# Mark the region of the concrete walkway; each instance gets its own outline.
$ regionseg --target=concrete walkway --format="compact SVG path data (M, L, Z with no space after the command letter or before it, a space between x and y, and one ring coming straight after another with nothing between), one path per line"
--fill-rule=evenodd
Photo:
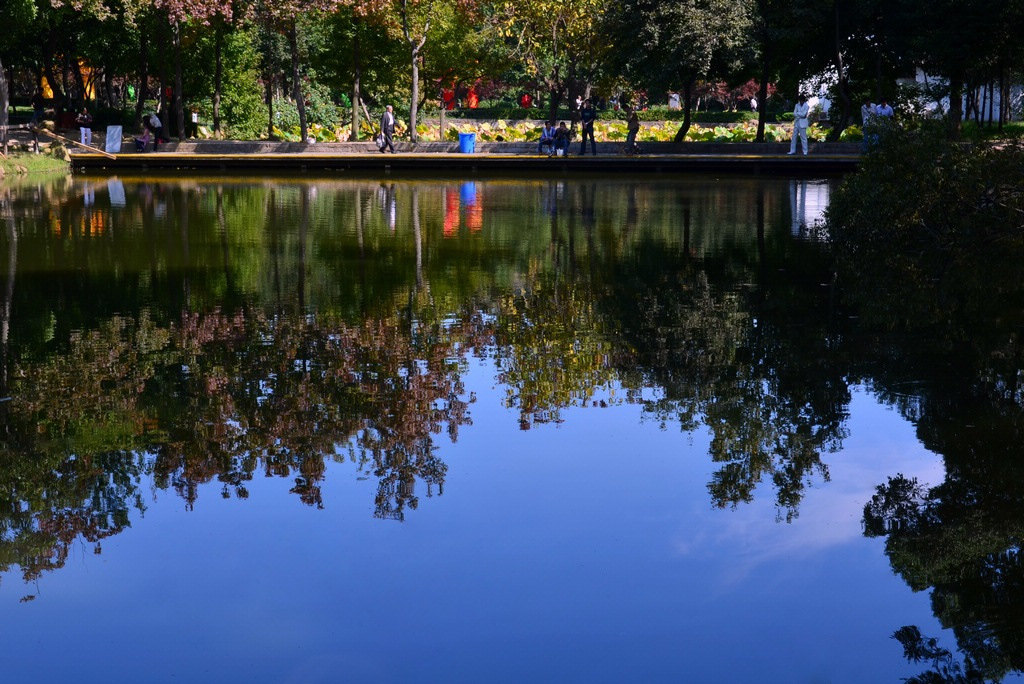
M96 154L71 154L74 172L213 170L239 172L298 172L303 173L357 171L372 173L415 172L472 174L529 172L580 173L710 173L773 174L791 176L839 175L855 169L860 159L858 144L814 143L808 156L788 156L788 143L641 143L641 155L625 156L623 143L598 143L596 155L578 156L578 143L572 146L569 157L550 157L537 153L536 143L477 143L475 154L459 154L457 143L398 143L396 154L380 154L372 143L303 143L212 141L190 141L163 145L157 153L122 152L113 159Z

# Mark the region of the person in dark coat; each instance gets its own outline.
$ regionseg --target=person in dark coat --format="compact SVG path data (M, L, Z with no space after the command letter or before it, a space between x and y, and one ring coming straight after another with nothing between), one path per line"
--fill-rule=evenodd
M580 155L584 155L588 138L590 138L592 154L596 156L596 143L594 135L594 123L596 119L596 112L590 100L589 99L584 102L583 107L580 112L581 128L582 133Z
M393 112L393 106L387 105L386 109L381 119L380 126L381 133L383 140L380 146L380 151L385 154L385 148L390 149L391 153L395 153L393 142L393 137L395 129L395 118Z

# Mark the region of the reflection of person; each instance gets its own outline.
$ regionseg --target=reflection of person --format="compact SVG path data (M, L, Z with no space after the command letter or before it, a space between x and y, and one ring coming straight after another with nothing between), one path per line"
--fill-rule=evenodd
M594 135L594 123L596 119L596 113L590 100L589 99L584 102L583 107L580 113L582 134L581 141L580 155L585 155L586 143L589 137L591 144L592 155L596 155L596 143Z
M554 142L554 148L557 155L562 156L566 154L568 149L569 143L571 138L571 134L564 121L561 121L555 133Z
M636 138L640 128L639 118L636 110L628 110L629 114L627 122L627 129L626 150L627 154L634 154L638 152L638 147L636 143Z
M395 131L395 118L393 112L393 106L387 105L386 109L381 119L380 125L381 133L383 137L383 143L380 147L381 152L385 154L385 147L395 154L395 150L392 139Z
M758 108L758 101L755 95L750 100L750 108L752 112L757 112Z
M83 107L81 111L76 117L76 121L80 127L80 142L84 145L92 145L92 124L93 118L86 107Z
M806 95L801 94L794 109L794 120L791 144L789 155L795 154L797 142L799 138L802 148L802 153L806 156L808 152L807 129L809 125L809 108Z
M552 120L544 124L538 146L538 153L543 153L546 146L549 156L553 153L555 139L556 129Z

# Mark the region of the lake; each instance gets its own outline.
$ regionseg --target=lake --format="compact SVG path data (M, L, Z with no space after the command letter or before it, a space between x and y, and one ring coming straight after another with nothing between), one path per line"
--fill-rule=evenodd
M970 322L971 349L896 321L900 291L866 292L867 282L836 267L823 218L837 181L730 178L305 178L139 176L43 179L0 188L0 399L0 666L10 681L879 682L963 668L997 680L1024 667L1024 573L1019 561L1022 403L1017 357L1002 352L1021 327L1006 312ZM916 629L931 650L904 657Z

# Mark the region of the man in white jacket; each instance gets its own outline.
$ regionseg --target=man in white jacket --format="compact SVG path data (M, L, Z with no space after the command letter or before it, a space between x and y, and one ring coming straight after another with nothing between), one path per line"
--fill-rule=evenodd
M798 137L801 143L803 155L807 156L808 152L807 129L809 125L809 113L810 109L808 104L806 95L801 94L794 109L794 120L793 131L789 155L795 154Z

